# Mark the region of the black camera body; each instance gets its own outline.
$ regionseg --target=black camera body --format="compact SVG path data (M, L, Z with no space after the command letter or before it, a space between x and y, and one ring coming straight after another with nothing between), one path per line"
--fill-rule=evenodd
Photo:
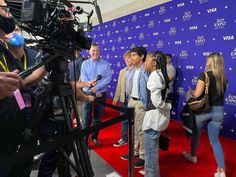
M89 49L91 45L91 38L86 35L83 28L84 28L79 21L75 16L77 10L69 1L65 0L6 0L10 9L10 11L17 21L18 20L20 23L20 27L34 36L39 36L43 39L35 42L40 44L40 48L49 47L56 51L56 53L60 53L62 56L66 56L71 57L75 48Z
M43 7L41 2L37 0L27 0L23 1L21 14L20 21L23 22L30 22L39 25L42 23L43 13Z

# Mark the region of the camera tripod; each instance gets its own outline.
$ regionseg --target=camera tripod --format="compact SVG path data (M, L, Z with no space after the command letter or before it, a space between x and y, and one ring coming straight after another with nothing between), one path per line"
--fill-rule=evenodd
M52 68L47 77L45 77L38 88L34 92L36 99L33 111L32 117L29 121L27 128L24 132L24 136L22 146L21 144L20 150L29 148L36 145L38 139L38 135L40 122L45 111L46 107L52 103L55 96L59 97L62 114L59 116L53 116L56 122L60 127L57 134L59 136L63 136L64 134L68 134L73 131L72 125L71 114L71 108L73 109L75 114L75 118L77 122L77 128L81 130L81 126L76 106L76 102L74 97L72 88L70 84L65 82L65 71L67 68L66 60L61 57L58 57L53 64ZM87 145L84 138L76 139L69 145L60 148L56 150L60 156L59 158L62 165L58 171L58 175L61 177L65 177L66 169L68 169L68 165L72 167L78 175L80 177L93 177L94 175L88 154ZM24 169L26 162L21 165L22 174L30 170ZM68 148L70 152L71 151L74 158L74 163L70 158L68 154ZM51 106L51 114L53 112L53 108ZM63 170L63 163L65 168Z

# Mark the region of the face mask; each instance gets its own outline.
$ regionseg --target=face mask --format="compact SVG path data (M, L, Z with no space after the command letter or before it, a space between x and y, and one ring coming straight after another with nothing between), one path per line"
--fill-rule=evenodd
M10 45L16 47L23 46L24 45L24 41L25 41L23 36L16 33L14 33L12 38L9 39L9 41Z
M15 27L15 21L14 17L7 17L0 15L0 27L5 34L8 34L14 31Z

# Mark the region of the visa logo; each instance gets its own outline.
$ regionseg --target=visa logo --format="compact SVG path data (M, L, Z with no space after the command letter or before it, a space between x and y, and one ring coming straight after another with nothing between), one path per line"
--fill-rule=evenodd
M158 32L154 32L153 35L153 36L157 36L158 34Z
M170 22L171 21L169 17L168 19L164 19L164 22Z
M223 40L234 40L234 36L223 36Z
M190 26L189 29L192 30L197 30L198 28L198 26L194 25L196 26Z
M181 7L185 5L184 2L182 3L177 4L177 7Z
M149 16L150 14L151 13L147 13L143 16Z
M208 14L209 13L213 13L217 11L217 8L210 8L212 9L207 9Z
M175 44L182 44L182 41L175 41Z
M140 27L140 24L139 26L134 27L137 29L141 28Z
M186 69L194 69L194 66L192 65L186 65Z
M132 37L128 37L129 40L133 38Z

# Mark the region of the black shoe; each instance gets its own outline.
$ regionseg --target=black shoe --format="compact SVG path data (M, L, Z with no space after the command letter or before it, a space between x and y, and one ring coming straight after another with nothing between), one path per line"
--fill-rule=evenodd
M138 158L138 159L135 164L134 167L135 168L142 168L144 166L145 162L145 160Z
M129 155L127 154L123 155L121 157L122 160L129 160ZM140 156L137 154L133 156L136 158L138 158Z
M122 140L123 139L121 139L112 145L115 147L119 147L127 144L127 142Z
M92 140L94 144L94 145L99 146L101 145L101 142L97 139L92 139Z

